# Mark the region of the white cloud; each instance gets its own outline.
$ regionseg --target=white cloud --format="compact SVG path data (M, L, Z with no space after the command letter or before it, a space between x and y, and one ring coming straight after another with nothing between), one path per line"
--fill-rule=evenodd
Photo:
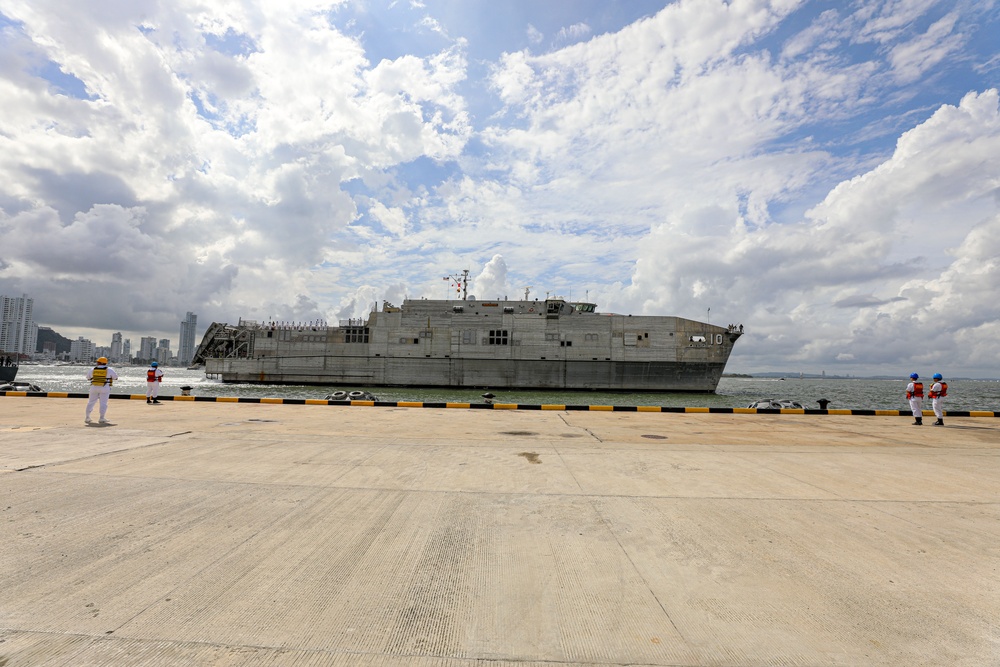
M407 221L405 213L402 209L396 207L388 208L380 202L374 202L370 210L372 217L379 221L388 232L399 237L406 232L407 226Z
M586 23L577 23L563 28L559 30L556 36L556 41L561 42L569 42L582 40L591 34L591 29Z
M474 278L472 283L479 299L489 300L508 296L507 277L508 272L506 263L502 255L496 253L483 268L479 275Z
M28 40L13 33L18 50L36 62L51 60L81 80L96 100L77 100L53 94L41 80L24 77L31 64L3 70L0 87L21 101L0 117L0 175L11 185L4 224L18 244L4 244L2 282L31 286L42 303L59 273L37 274L46 262L66 268L63 289L79 290L93 278L79 274L104 265L95 245L105 244L109 283L153 286L159 300L181 313L194 307L188 300L203 299L202 319L243 309L277 311L288 294L308 294L312 267L324 259L334 236L356 217L355 204L340 184L357 175L427 155L439 160L457 155L469 135L463 99L453 91L465 76L461 45L424 59L408 56L370 66L359 43L339 32L325 18L336 2L299 2L277 8L267 3L185 3L143 9L66 7L44 1L8 3L4 11L23 23ZM210 36L239 36L250 48L244 53L225 53L207 44ZM400 208L382 206L383 222L394 235L406 232ZM305 317L317 307L292 304L284 315ZM192 101L196 97L211 117L200 118ZM203 270L213 263L220 272L218 280ZM169 252L171 263L149 259ZM225 302L216 299L225 288Z
M534 26L529 23L527 27L526 32L529 41L533 44L538 44L542 42L544 38L543 32L541 32Z
M897 45L890 50L890 61L896 76L902 83L909 83L918 79L928 70L946 58L951 57L959 50L965 40L963 35L954 33L957 21L956 14L949 14L931 25L925 33L907 43Z

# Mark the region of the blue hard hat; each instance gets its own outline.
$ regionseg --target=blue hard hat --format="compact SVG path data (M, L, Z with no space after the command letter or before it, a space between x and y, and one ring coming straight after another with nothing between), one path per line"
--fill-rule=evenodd
M943 378L942 374L938 373L936 373L932 376L934 380L939 380L943 379Z
M911 373L910 376L911 379L918 379L919 377L917 373Z
M158 362L154 361L151 364L152 367L156 367L158 366Z

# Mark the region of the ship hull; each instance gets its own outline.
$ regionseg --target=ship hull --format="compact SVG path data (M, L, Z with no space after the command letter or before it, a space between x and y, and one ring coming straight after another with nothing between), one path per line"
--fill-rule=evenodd
M714 392L725 368L725 363L637 362L535 360L529 365L508 360L341 358L298 358L293 359L241 360L209 359L206 363L206 374L220 378L223 382L303 385L423 387L455 387L509 389L548 389L573 390Z
M542 301L501 301L491 302L407 300L402 307L386 306L363 320L348 320L335 327L303 324L240 322L236 325L212 323L195 355L195 362L205 364L206 375L225 382L366 387L454 387L458 388L714 392L740 331L677 317L597 314L593 306L554 299Z

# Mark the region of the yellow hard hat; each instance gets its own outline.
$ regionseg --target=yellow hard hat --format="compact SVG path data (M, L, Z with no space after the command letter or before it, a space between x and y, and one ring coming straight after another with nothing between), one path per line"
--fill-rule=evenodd
M109 360L105 357L101 357L97 359L97 363L100 364L107 364Z

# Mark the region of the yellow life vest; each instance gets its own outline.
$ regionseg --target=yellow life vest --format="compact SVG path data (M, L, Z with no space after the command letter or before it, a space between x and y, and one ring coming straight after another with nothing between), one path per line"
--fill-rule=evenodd
M108 375L108 371L107 367L95 367L92 372L91 386L112 386L113 380Z

